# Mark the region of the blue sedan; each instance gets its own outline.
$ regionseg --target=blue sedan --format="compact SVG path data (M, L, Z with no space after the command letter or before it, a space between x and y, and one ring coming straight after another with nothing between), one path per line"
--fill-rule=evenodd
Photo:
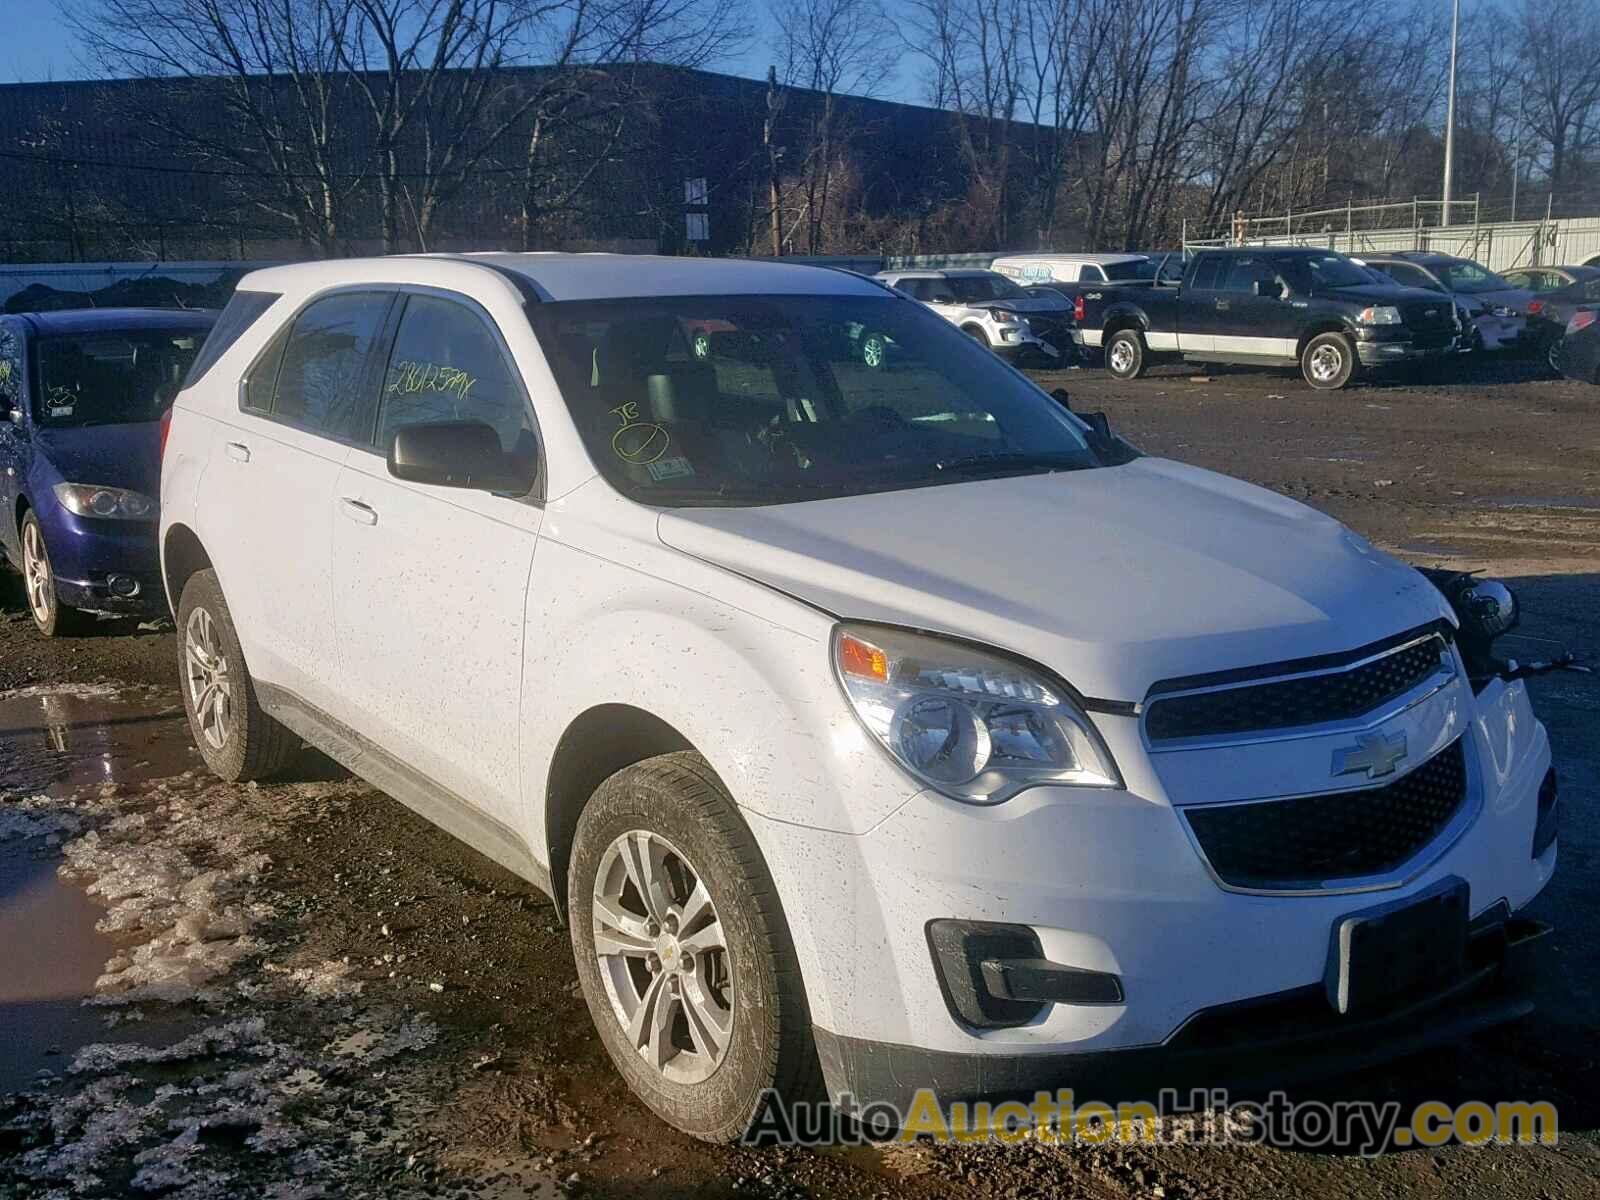
M72 632L87 612L162 616L167 611L157 545L161 418L171 404L216 315L210 312L142 309L98 309L0 317L0 549L22 570L29 612L45 637Z

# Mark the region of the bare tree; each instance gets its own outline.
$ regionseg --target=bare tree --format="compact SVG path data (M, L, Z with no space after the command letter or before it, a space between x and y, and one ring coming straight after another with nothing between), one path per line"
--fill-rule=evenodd
M1593 0L1579 0L1574 4L1555 6L1524 0L1519 23L1521 57L1526 79L1523 111L1528 126L1548 155L1548 174L1551 192L1559 191L1567 182L1572 161L1594 147L1600 137L1600 4Z
M858 130L845 124L838 101L841 94L872 96L893 71L893 62L882 50L893 39L892 27L877 0L795 0L774 6L772 14L778 31L778 54L785 89L803 89L807 94L787 101L800 110L801 145L790 174L799 173L801 206L794 223L805 230L804 245L807 253L821 253L832 204Z
M67 16L86 50L107 74L157 80L166 86L128 93L125 119L154 136L153 150L179 151L199 169L223 170L246 182L249 205L286 223L302 240L324 254L337 251L347 202L364 181L346 165L359 160L348 125L351 80L341 66L342 46L349 34L351 14L346 0L72 0Z

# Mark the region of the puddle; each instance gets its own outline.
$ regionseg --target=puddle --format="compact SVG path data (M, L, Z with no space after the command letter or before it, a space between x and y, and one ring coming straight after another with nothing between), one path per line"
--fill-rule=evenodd
M95 927L105 912L81 888L58 878L58 818L48 805L23 807L20 802L38 795L62 799L108 784L126 784L178 775L198 765L181 707L101 687L31 689L0 695L0 943L4 961L0 989L0 1094L27 1086L40 1070L62 1070L75 1047L104 1037L103 1012L82 1005L118 947Z
M55 856L42 855L26 844L0 845L0 947L4 947L6 968L0 975L0 1093L19 1090L32 1082L39 1070L61 1071L69 1060L60 1054L104 1036L103 1013L82 1005L116 946L94 928L103 911L80 889L57 879Z
M1477 501L1483 506L1490 508L1563 508L1591 510L1600 510L1600 497L1573 495L1528 495L1524 496L1509 496Z
M0 798L42 794L65 796L89 786L163 778L191 769L201 761L190 740L182 707L175 702L159 703L95 686L78 688L30 689L15 693L0 693Z

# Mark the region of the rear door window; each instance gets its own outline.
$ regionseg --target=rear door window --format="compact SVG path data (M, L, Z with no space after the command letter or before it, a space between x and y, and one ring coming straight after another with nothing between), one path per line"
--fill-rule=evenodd
M522 388L487 320L462 303L430 295L409 295L384 375L377 447L385 452L396 431L406 425L452 421L477 421L494 427L506 452L533 452L531 415Z
M1262 296L1275 297L1278 293L1278 275L1275 267L1270 259L1253 256L1240 256L1231 260L1226 274L1218 290L1240 295L1252 295L1256 293L1256 285L1260 285Z
M1201 256L1197 261L1190 286L1192 290L1210 291L1216 289L1219 275L1224 262L1216 256Z
M377 398L369 370L370 357L381 333L394 297L388 292L351 292L334 294L314 302L300 313L288 338L277 375L271 413L274 418L337 440L370 444Z

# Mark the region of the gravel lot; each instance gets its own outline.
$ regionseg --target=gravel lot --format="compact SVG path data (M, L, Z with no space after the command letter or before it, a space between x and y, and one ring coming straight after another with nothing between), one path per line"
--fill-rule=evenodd
M1534 706L1552 732L1565 804L1561 868L1534 913L1553 923L1535 1017L1461 1047L1297 1090L1293 1098L1554 1100L1562 1115L1559 1147L1391 1151L1377 1158L1261 1149L1048 1147L726 1150L698 1145L662 1127L628 1097L608 1065L576 989L566 936L544 898L383 797L309 758L300 782L234 789L187 770L184 724L173 721L175 654L171 630L115 625L89 637L47 643L33 635L15 575L0 573L0 703L32 704L31 688L97 716L60 723L59 743L42 750L0 737L0 851L25 867L62 863L66 887L89 890L108 942L89 1033L6 1051L24 1056L56 1048L49 1076L0 1101L0 1196L775 1196L1217 1197L1304 1196L1594 1197L1600 1175L1599 1107L1590 1084L1599 1057L1600 897L1593 886L1600 796L1600 680L1564 674L1533 681ZM1313 393L1289 373L1232 371L1199 381L1176 367L1124 385L1091 368L1038 376L1047 387L1064 386L1147 450L1238 475L1319 507L1416 562L1482 568L1513 581L1525 604L1516 655L1534 659L1564 645L1600 659L1600 389L1546 379L1527 363L1458 364L1437 384L1399 377L1333 394ZM21 1007L0 1002L0 1043L20 1026ZM15 954L55 955L53 929ZM0 885L0 910L18 900Z

